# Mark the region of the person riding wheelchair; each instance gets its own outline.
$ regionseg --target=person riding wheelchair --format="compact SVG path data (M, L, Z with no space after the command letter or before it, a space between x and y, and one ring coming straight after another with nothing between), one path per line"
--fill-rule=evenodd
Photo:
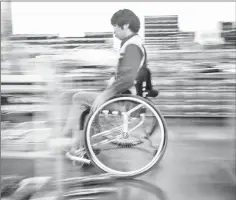
M161 158L164 153L166 145L166 128L164 120L161 114L148 97L157 97L158 91L153 88L151 77L151 73L147 66L147 55L141 37L137 34L140 28L140 20L132 11L125 9L116 12L111 19L111 24L113 25L115 37L121 40L121 44L118 62L115 69L116 72L112 82L103 92L99 94L88 92L79 92L73 95L72 104L67 122L65 127L62 132L66 134L70 128L77 126L78 130L75 128L73 137L75 142L72 150L66 154L71 160L86 163L91 162L106 172L112 173L119 176L132 177L143 174L151 169ZM120 162L135 159L131 166L126 163L118 164L114 161L119 158ZM142 167L138 158L143 157ZM130 155L132 157L123 159L123 158ZM79 139L80 144L76 143ZM117 158L113 159L116 154ZM154 128L158 127L158 131ZM154 137L156 139L151 141Z
M144 70L149 73L143 73L146 77L142 77L143 82L136 81L135 86L137 93L136 95L132 94L131 91L127 91L110 99L98 108L94 113L90 112L90 108L86 109L82 114L79 122L81 130L84 130L85 138L84 145L75 151L73 155L67 152L67 156L77 166L88 166L90 160L97 166L107 172L112 172L113 167L109 166L104 160L100 160L99 156L102 150L102 156L106 150L107 151L120 147L124 149L135 147L135 151L137 151L137 146L148 143L149 152L151 150L153 157L153 163L157 163L163 156L167 143L166 126L163 118L149 98L158 96L158 91L153 88L150 80L148 84L147 81L151 79L151 75L149 70ZM157 127L160 128L159 144L155 145L149 138L155 131ZM117 170L115 174L127 176L134 176L130 174L142 175L143 171L139 170L135 172L124 172ZM145 124L146 117L148 110L152 112L152 121ZM141 125L144 132L144 134L139 136L138 135ZM152 167L147 164L144 172L148 171ZM123 128L127 122L130 123L126 128ZM127 118L122 114L129 113ZM103 147L105 145L109 146L107 149ZM134 121L134 125L130 126ZM96 157L98 158L96 162Z

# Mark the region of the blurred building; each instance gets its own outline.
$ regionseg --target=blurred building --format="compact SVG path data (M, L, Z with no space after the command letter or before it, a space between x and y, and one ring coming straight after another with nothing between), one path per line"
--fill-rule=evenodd
M113 38L113 33L111 32L85 32L85 37L88 38Z
M98 44L100 43L101 45L101 49L102 47L107 48L112 48L113 46L114 41L113 40L113 33L111 32L85 32L84 40L88 40L86 41L90 43Z
M195 44L194 42L195 40L195 32L188 32L180 31L178 34L178 44L180 49L190 49L194 48Z
M1 2L1 38L3 38L7 37L12 34L12 19L11 6L11 2L9 1L5 1Z
M12 35L9 37L9 41L20 43L24 43L26 45L42 47L44 46L49 48L58 49L64 49L85 48L99 48L101 49L112 48L113 42L112 33L96 33L90 32L92 33L86 33L84 37L59 37L58 35L40 34L36 34Z
M152 49L178 49L178 40L177 35L179 31L178 16L176 15L165 15L161 16L145 16L144 19L144 25L145 31L144 29L145 42L147 49L151 48Z
M236 22L219 22L220 26L220 34L222 39L223 39L225 46L231 47L235 47L236 45Z
M214 30L212 31L208 31L200 32L199 34L198 41L202 46L204 48L208 48L215 49L222 48L222 46L224 43L224 42L219 31L220 30Z

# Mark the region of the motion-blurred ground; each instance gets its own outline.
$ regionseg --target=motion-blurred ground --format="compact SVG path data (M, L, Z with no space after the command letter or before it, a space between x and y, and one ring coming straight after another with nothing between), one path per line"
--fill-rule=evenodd
M235 165L235 138L234 121L230 119L173 119L168 118L167 122L169 133L168 147L163 159L157 167L147 174L135 180L111 183L105 186L118 188L118 192L107 195L100 196L97 198L106 199L146 199L155 200L153 199L196 200L202 199L207 200L232 200L236 198L235 189L236 182ZM76 168L67 160L62 157L62 160L58 161L46 159L36 159L35 163L27 159L2 159L1 175L14 174L18 174L28 176L35 176L52 175L56 178L59 170L61 178L92 175L101 173L102 172L94 167L80 169ZM95 188L102 185L98 185L91 188ZM58 167L61 162L62 165Z

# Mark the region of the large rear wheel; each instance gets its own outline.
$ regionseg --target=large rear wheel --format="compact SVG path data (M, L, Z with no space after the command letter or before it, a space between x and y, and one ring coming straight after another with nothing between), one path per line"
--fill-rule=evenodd
M161 159L165 151L167 143L167 131L164 119L158 110L149 101L144 98L131 95L119 95L103 104L94 112L88 118L85 129L85 145L88 155L94 164L106 172L113 174L119 177L135 177L144 174L154 167ZM156 129L152 131L151 135L145 131L154 121ZM99 154L95 154L99 148Z

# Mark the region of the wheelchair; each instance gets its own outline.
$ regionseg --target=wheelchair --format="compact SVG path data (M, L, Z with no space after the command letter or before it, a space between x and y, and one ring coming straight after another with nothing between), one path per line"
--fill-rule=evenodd
M159 110L154 105L150 97L155 98L158 94L157 90L147 91L145 82L142 82L142 92L137 95L133 95L129 93L116 95L116 96L110 99L98 108L94 113L90 113L89 109L84 112L81 117L80 124L81 130L84 130L84 147L76 150L73 154L69 151L66 152L66 157L73 161L73 163L80 167L92 164L106 173L108 173L118 177L131 178L143 175L149 171L160 162L165 152L167 144L167 129L165 121Z

